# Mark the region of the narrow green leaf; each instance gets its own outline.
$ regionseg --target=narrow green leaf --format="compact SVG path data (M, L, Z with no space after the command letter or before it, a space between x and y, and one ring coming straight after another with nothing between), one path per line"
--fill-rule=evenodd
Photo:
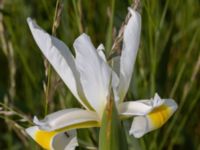
M103 118L102 116L102 121L99 138L99 150L126 150L128 149L126 137L125 132L121 124L117 110L115 104L113 100L110 100L107 105L104 111Z

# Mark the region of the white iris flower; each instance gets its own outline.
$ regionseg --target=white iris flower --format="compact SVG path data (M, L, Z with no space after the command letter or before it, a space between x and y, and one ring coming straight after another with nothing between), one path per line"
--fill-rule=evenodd
M170 99L162 99L156 94L154 98L149 100L142 100L123 102L129 86L139 45L141 28L141 17L139 13L134 10L129 9L131 16L127 24L124 29L123 42L123 46L121 56L115 59L113 70L108 64L103 51L104 47L102 44L96 49L93 45L88 35L84 33L79 36L75 41L73 45L76 53L76 57L74 57L67 46L61 41L55 37L50 35L42 29L28 17L27 21L33 36L38 46L44 55L76 98L85 109L77 108L65 109L48 115L42 120L38 120L36 116L34 119L35 126L31 127L26 130L29 135L45 149L74 149L77 145L76 132L74 129L80 128L97 127L101 127L101 120L104 109L110 96L110 84L112 85L112 89L114 94L114 98L118 111L121 116L128 117L136 116L133 121L130 133L137 137L141 137L146 133L162 126L176 110L177 106L174 100Z

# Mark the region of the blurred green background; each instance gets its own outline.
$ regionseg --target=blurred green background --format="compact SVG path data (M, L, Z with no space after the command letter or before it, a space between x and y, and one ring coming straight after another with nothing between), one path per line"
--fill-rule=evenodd
M200 1L196 0L141 0L140 10L142 17L142 26L141 41L133 76L129 91L126 99L133 100L153 97L155 92L158 92L161 97L175 99L179 106L178 110L175 114L162 128L148 134L138 140L126 135L130 145L130 149L153 150L163 150L161 149L174 150L200 150L200 53ZM0 150L36 149L40 149L35 142L24 133L24 128L30 126L33 115L44 117L45 111L45 96L44 88L48 82L45 73L47 66L43 56L33 39L26 22L26 18L30 16L35 19L40 26L50 33L51 33L56 5L56 0L0 0L0 136ZM61 39L73 50L72 44L76 37L82 32L89 34L95 46L97 46L101 43L105 44L107 48L111 47L109 41L113 40L126 16L127 12L127 7L132 4L132 0L103 0L99 1L89 0L63 0L63 9L61 18L61 22L57 30L56 36ZM73 107L79 106L67 88L61 81L57 82L58 77L53 71L51 80L52 84L57 86L51 86L48 108L48 112L53 112L62 108ZM97 129L79 130L80 139L87 145L97 146L96 137L91 140L90 138ZM124 124L130 127L131 119ZM83 144L81 149L86 149Z

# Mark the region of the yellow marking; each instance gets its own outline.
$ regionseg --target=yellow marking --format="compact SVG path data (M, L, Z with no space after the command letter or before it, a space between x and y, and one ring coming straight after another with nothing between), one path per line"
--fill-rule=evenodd
M60 129L54 131L59 132L63 132L68 130L77 129L85 128L96 127L100 127L100 126L99 122L95 121L87 121L89 122L84 122L76 124L70 125Z
M36 130L35 137L35 141L39 144L45 149L46 149L50 150L51 148L51 141L53 137L58 133L54 131L49 132L40 130L38 130L37 132Z
M153 128L158 128L162 126L170 117L172 113L171 109L169 109L171 108L165 105L163 105L159 107L154 109L153 111L148 114L148 118L149 118L153 126Z
M53 131L50 132L41 130L37 130L35 133L34 140L43 148L49 150L51 149L51 142L54 136L59 133L69 130L77 128L85 128L94 127L98 127L100 126L99 122L95 121L87 121L89 122L85 122L77 124L76 124L69 126Z

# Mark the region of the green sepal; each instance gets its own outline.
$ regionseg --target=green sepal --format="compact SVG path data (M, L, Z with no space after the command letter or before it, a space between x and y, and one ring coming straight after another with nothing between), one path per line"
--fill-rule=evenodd
M128 148L128 146L124 129L121 124L120 120L115 104L113 100L109 100L103 114L101 125L99 137L99 150L127 150Z

